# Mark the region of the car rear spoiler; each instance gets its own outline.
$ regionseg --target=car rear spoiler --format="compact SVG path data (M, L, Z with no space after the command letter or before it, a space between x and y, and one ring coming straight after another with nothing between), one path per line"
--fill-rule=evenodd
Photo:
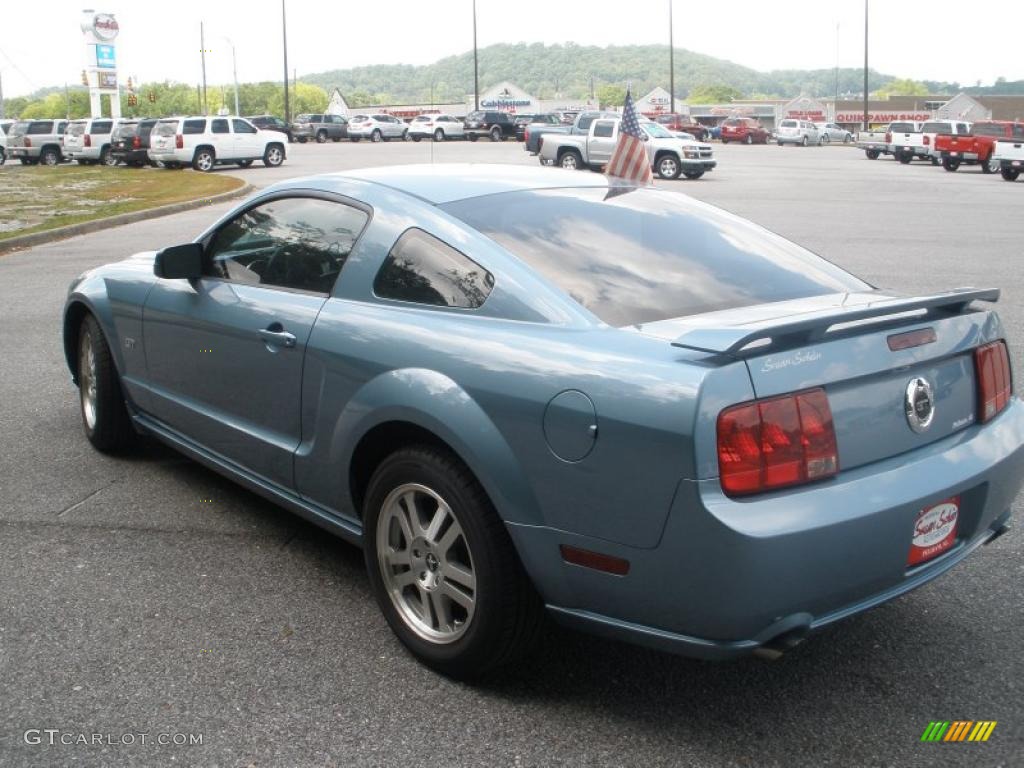
M890 298L848 308L838 307L801 314L788 318L738 326L697 328L686 332L672 342L673 346L717 354L736 355L747 351L760 353L769 347L810 343L827 335L832 327L867 320L885 321L886 316L925 310L924 316L940 313L950 315L957 314L975 300L995 302L999 299L1000 289L959 288L951 291L922 297ZM744 349L757 342L763 342L750 349Z

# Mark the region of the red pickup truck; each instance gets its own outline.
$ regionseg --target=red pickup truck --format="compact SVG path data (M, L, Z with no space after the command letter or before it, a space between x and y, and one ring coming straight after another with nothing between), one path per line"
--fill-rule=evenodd
M979 164L985 174L999 172L999 162L992 159L997 139L1011 138L1020 132L1022 124L1008 121L983 121L974 123L970 133L962 135L938 134L935 139L934 153L940 157L945 170L952 172L956 171L962 163Z

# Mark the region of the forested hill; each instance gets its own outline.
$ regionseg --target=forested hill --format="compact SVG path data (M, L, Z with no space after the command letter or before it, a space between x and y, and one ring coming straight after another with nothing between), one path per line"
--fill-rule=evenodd
M631 82L635 94L642 95L656 86L668 87L668 46L584 46L571 43L554 45L520 43L492 45L479 50L481 90L507 79L539 98L553 98L557 94L569 98L584 98L604 85L622 86ZM473 89L473 58L471 52L448 57L429 65L378 65L301 75L300 80L329 89L338 87L353 103L381 102L385 103L461 101ZM684 99L696 86L728 87L743 96L795 97L802 94L829 96L835 92L835 69L782 70L763 73L728 61L677 48L675 55L676 91ZM864 82L861 69L840 69L839 92L860 93ZM871 71L870 88L876 90L894 77Z

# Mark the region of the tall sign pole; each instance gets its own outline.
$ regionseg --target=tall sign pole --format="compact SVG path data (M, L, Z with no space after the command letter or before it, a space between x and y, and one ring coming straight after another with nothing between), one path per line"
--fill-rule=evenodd
M206 71L206 55L204 29L203 22L200 23L201 41L201 55L202 77L202 110L204 115L208 114L207 84Z
M120 95L117 74L115 41L119 33L119 25L112 14L96 12L92 9L84 9L82 13L80 26L85 39L85 83L89 89L91 117L99 117L103 116L102 97L106 95L110 101L110 116L118 119L121 115Z
M673 30L673 0L669 0L669 15L670 69L670 113L675 113L675 99L674 76L674 53Z
M869 109L868 74L869 70L868 51L868 8L869 0L865 0L864 15L864 60L863 87L864 91L863 96L863 130L869 131Z
M284 118L286 123L290 124L290 109L289 92L288 69L287 44L286 15L285 0L282 0L282 22L284 74L284 108L285 114Z
M478 64L477 31L476 0L473 0L472 9L473 7L473 47L474 69L474 109L478 111L480 107L479 102L479 89Z

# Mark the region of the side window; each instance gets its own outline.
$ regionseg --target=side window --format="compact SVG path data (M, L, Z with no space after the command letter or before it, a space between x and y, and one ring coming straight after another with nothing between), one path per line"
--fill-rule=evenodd
M111 133L112 125L112 121L95 121L92 125L92 134L97 135L107 135Z
M613 122L609 121L597 121L594 127L594 138L610 138L613 134Z
M206 124L206 119L192 119L183 121L182 134L201 134L205 132Z
M378 297L428 305L472 309L480 307L486 300L494 285L494 278L489 272L450 246L421 230L412 227L401 236L389 254L374 280L374 292Z
M53 132L53 121L42 121L30 124L27 134L32 135L45 135Z
M204 271L206 275L246 284L287 288L326 294L330 292L346 260L368 219L365 212L345 204L314 198L296 197L271 201L247 210L221 228L212 239L204 257Z
M1024 125L1020 124L1013 124L1013 138L1018 139L1024 139Z
M211 122L211 132L215 134L225 134L229 133L228 121L225 119L213 119Z
M957 125L956 132L959 134L964 134L969 133L969 126L965 123L958 123Z
M257 132L257 129L251 125L248 121L236 118L232 120L232 127L235 134L253 134Z

